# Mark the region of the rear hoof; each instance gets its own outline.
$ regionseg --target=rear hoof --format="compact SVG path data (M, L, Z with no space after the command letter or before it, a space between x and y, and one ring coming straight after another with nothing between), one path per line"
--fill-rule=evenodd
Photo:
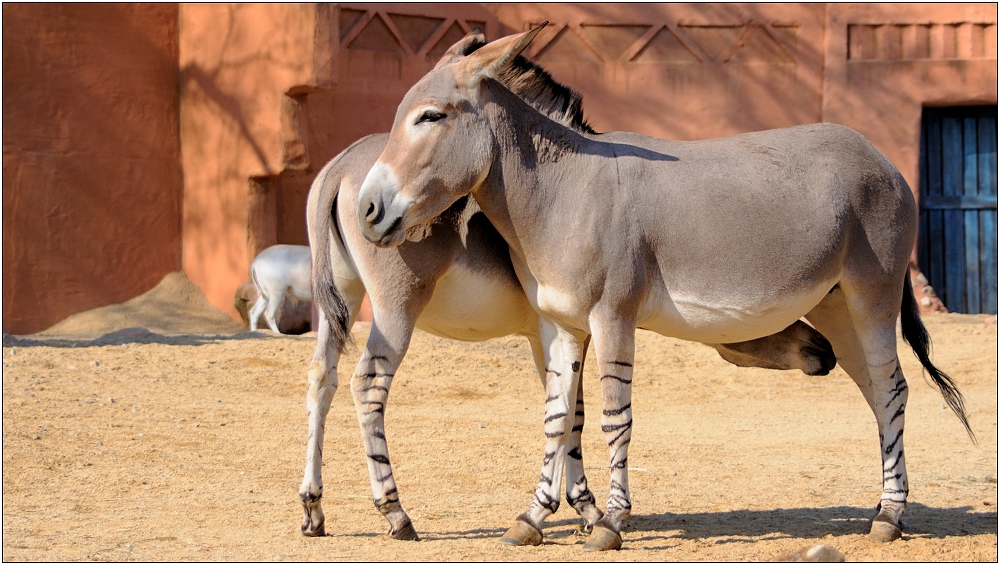
M894 541L902 537L902 533L899 527L891 523L883 521L873 521L868 536L870 540L881 543L886 543Z
M622 539L619 533L614 531L599 524L594 527L588 540L581 549L588 552L599 551L617 550L622 547Z
M503 544L511 546L536 546L541 544L543 539L541 531L532 525L522 520L518 519L514 524L499 541Z
M389 534L393 539L405 541L419 541L419 537L411 522L407 521L404 525L397 530L391 528Z

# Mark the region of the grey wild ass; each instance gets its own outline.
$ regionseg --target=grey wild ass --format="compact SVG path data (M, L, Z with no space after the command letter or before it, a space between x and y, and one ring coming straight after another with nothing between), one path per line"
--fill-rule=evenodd
M258 293L258 299L248 313L250 330L256 331L262 313L269 328L276 333L280 333L275 317L286 295L290 295L301 301L312 301L311 282L311 255L308 246L279 244L269 247L258 254L251 264L251 277Z
M902 439L907 386L897 358L895 324L901 313L903 336L971 436L962 398L953 381L928 360L929 342L907 279L908 260L916 235L916 206L906 182L888 160L859 134L840 125L816 124L696 142L667 141L632 133L592 134L566 127L532 108L497 80L542 27L486 45L468 56L432 70L407 93L398 109L388 142L360 188L357 214L366 238L384 247L400 245L409 229L422 225L471 193L488 219L507 242L515 273L540 320L546 376L545 456L535 498L502 539L508 544L540 543L542 521L555 510L580 369L584 346L591 337L596 351L603 401L601 426L610 450L610 489L605 515L595 524L584 550L603 550L621 547L620 527L631 511L627 469L632 422L631 399L635 328L645 328L669 336L711 344L739 342L773 334L804 317L830 341L839 363L857 384L875 416L881 447L883 489L869 536L882 542L898 538L908 490Z
M322 450L325 420L338 383L336 365L366 290L373 306L373 326L351 383L366 452L375 504L390 522L390 535L398 539L417 539L417 533L401 504L390 462L384 428L384 413L392 379L404 356L415 326L442 337L464 340L481 340L513 334L527 336L543 385L546 376L543 350L551 347L539 330L538 319L519 283L510 260L507 244L483 215L472 197L459 198L431 223L410 228L407 242L394 248L379 248L366 240L357 221L358 189L387 143L388 133L364 137L329 162L319 173L310 191L307 208L308 231L313 257L314 294L321 318L316 351L308 373L307 407L309 431L305 469L300 491L305 516L301 531L309 537L325 533L322 506ZM797 321L777 334L749 342L715 347L731 363L779 369L798 369L813 375L829 373L835 362L830 344L810 326ZM590 132L583 119L579 97L552 80L543 70L523 59L517 59L500 80L528 104L575 131ZM572 401L574 410L565 454L566 499L584 519L585 532L601 517L583 471L580 435L583 425L582 384L578 383ZM486 43L481 32L471 34L447 51L440 65L465 56Z

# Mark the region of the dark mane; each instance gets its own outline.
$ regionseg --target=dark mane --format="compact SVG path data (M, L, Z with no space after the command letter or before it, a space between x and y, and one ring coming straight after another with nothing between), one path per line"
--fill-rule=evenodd
M596 133L587 122L583 115L581 95L553 79L550 74L538 65L519 55L514 59L513 63L500 73L498 80L514 94L551 119L580 132L592 134Z
M519 55L514 60L498 77L498 81L514 94L537 110L551 119L563 125L584 133L596 134L584 117L582 107L582 95L559 83L543 68ZM487 44L482 39L476 38L467 44L462 51L462 56L467 56ZM474 32L482 33L482 29L474 28Z

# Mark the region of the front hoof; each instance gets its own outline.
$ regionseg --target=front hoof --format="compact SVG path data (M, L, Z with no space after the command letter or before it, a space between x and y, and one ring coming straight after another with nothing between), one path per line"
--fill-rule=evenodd
M405 541L419 541L419 537L411 522L408 521L403 525L398 530L391 528L389 534L393 539Z
M902 533L899 527L889 522L883 521L873 521L868 536L870 540L881 543L886 543L894 541L902 537Z
M617 550L622 547L622 539L619 533L599 524L594 527L588 540L581 549L588 552L599 551Z
M301 529L302 534L307 537L320 537L325 536L325 521L323 517L319 518L318 523L314 521L314 519L307 517L302 524Z
M543 537L541 531L532 525L522 520L516 520L515 523L500 540L500 543L511 546L536 546L541 544Z
M319 537L325 535L325 517L321 507L321 494L313 494L307 491L299 495L302 501L304 513L304 519L301 527L301 531L304 536L311 537Z

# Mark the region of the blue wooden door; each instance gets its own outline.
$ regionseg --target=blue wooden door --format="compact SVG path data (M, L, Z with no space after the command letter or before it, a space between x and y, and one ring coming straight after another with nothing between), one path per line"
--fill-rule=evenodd
M921 141L920 210L920 238L918 252L920 267L950 312L997 314L997 176L997 106L970 106L966 107L924 108Z

